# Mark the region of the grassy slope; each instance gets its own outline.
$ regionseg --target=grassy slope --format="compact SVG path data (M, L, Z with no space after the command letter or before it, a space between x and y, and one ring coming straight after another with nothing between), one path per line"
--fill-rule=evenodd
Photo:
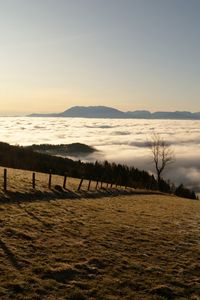
M200 285L198 263L200 256L200 235L199 231L200 221L200 202L159 195L139 195L123 196L115 197L105 197L98 199L69 199L30 201L26 199L15 202L0 203L0 299L126 299L199 299L200 293Z

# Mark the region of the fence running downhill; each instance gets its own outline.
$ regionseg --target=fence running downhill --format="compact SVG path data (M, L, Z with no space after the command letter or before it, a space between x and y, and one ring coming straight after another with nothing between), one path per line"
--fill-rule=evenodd
M94 191L100 189L106 190L115 188L120 189L126 189L126 186L121 186L116 183L109 183L100 181L96 181L91 179L90 180L82 178L73 178L66 175L62 176L53 174L50 171L49 174L45 173L33 172L24 170L0 168L1 175L0 178L0 188L4 193L9 191L14 192L27 192L39 190L40 191L45 191L50 190L55 188L59 188L61 190L67 190L82 191L80 190L89 191Z

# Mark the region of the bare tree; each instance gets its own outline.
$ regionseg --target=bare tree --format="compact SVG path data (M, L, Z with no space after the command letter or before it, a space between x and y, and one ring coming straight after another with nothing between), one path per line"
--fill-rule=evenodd
M174 162L174 153L172 147L171 149L171 145L166 143L166 142L159 134L155 133L154 133L151 138L148 142L148 146L150 149L152 153L152 156L156 171L157 177L158 186L160 187L160 184L162 179L162 175L167 166L173 162Z

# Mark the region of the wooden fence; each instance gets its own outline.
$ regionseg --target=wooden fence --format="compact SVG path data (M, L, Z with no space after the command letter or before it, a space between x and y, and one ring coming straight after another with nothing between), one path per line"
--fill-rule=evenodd
M28 171L18 170L18 172L21 171L22 173L29 172L28 175L29 188L35 190L38 188L38 183L40 179L37 178L37 175L39 178L39 174L45 175L47 176L46 187L48 189L52 189L53 185L56 186L55 182L54 181L54 177L58 177L62 179L62 183L58 186L64 190L69 189L70 191L70 184L68 184L68 179L72 178L71 177L67 177L67 175L61 176L53 174L52 174L50 170L49 174L32 172ZM102 189L106 190L115 188L126 189L126 187L125 186L121 186L116 183L112 183L104 182L100 180L96 181L96 180L81 178L74 178L75 181L76 179L77 186L73 188L78 191L82 190L83 184L84 183L85 183L85 187L84 189L88 191L92 190ZM9 170L12 170L10 169L5 169L7 168L3 169L3 178L2 187L4 192L10 191L9 190ZM43 187L45 185L44 181L43 183ZM93 189L91 187L92 183L93 185ZM13 168L12 171L14 170Z

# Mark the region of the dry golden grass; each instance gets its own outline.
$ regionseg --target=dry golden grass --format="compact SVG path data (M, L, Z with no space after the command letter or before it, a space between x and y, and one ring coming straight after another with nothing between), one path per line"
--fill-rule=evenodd
M33 172L29 171L14 169L7 168L7 173L8 181L7 179L8 190L12 193L16 192L21 193L29 193L32 189L32 176ZM42 173L36 172L36 191L45 192L49 192L48 186L49 178L49 174ZM76 191L80 182L80 179L79 179L68 177L67 180L66 184L66 188L68 188L71 190ZM62 188L63 184L64 178L65 177L52 174L52 191L55 187L55 185L60 185ZM2 190L3 186L3 172L4 168L0 167L0 190ZM83 190L87 190L88 186L88 180L84 180L83 183L82 188ZM91 190L94 190L96 186L96 182L92 181L91 186ZM104 182L104 187L106 187L106 185Z
M103 193L95 194L102 197L92 198L92 192L82 198L81 194L73 199L67 198L67 193L58 199L54 196L46 196L46 185L44 188L43 197L30 197L25 193L24 197L16 193L16 186L13 187L14 194L8 195L8 201L3 201L3 192L0 207L0 299L70 299L74 300L89 299L126 299L135 300L187 299L196 300L200 299L200 270L199 266L200 256L200 202L163 195L149 194L122 195L114 196L108 194L107 198ZM26 176L21 174L24 186L21 184L21 192L25 191Z

